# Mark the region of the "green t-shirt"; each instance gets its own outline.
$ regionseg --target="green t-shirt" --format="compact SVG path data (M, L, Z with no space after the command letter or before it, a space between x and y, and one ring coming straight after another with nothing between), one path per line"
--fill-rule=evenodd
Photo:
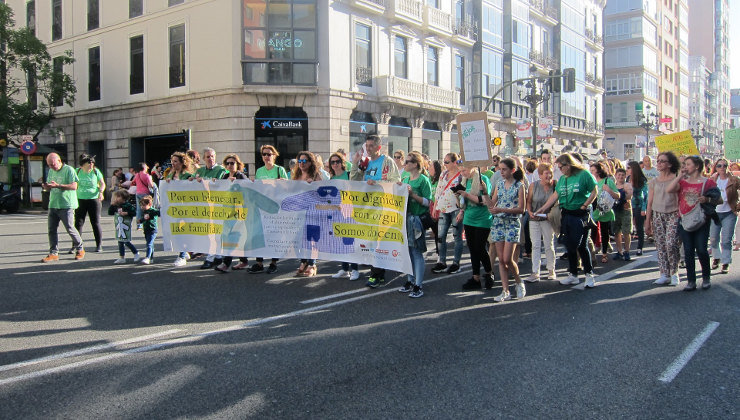
M345 162L346 172L348 172L348 174L351 170L353 165L352 166L352 162L348 161Z
M403 178L402 182L411 186L414 193L426 199L431 200L432 193L431 184L428 177L422 174L420 174L418 178L414 180L410 180L410 175ZM419 203L415 200L409 197L407 208L407 213L419 216L429 211L428 208Z
M611 209L607 212L601 213L598 208L594 208L593 216L595 221L602 222L610 222L615 221L615 212ZM601 193L603 189L605 183L614 191L618 191L614 180L610 177L597 182L598 188L598 192Z
M273 169L267 170L264 166L257 169L255 176L255 179L261 180L264 179L289 179L288 175L283 167L278 165L273 165Z
M76 191L77 197L79 199L97 199L100 193L99 182L105 180L102 174L96 167L88 173L83 169L80 168L76 171L78 179L78 187Z
M561 176L556 185L556 191L559 196L559 202L562 209L571 210L578 210L586 201L597 184L595 179L591 173L587 170L580 170L577 174L569 176Z
M340 175L335 175L330 178L332 179L338 179L345 180L349 180L349 171L345 171Z
M485 205L474 203L466 200L466 208L464 213L463 222L464 225L485 228L491 228L492 216L488 209ZM484 175L481 178L486 186L486 190L489 195L491 194L491 184L489 178ZM479 194L479 191L471 192L472 184L472 179L468 179L466 185L466 192L475 195Z
M190 179L193 175L193 174L186 172L182 172L177 179L180 180L186 180ZM169 172L166 178L167 179L171 180L174 179L174 172Z
M220 165L216 164L212 168L208 169L204 166L202 166L196 170L195 175L200 177L204 179L221 179L223 175L228 171Z
M51 188L50 190L49 203L48 208L55 209L76 209L78 206L78 201L77 192L74 190L66 190L59 188ZM47 175L47 183L54 182L65 185L80 182L75 170L71 166L64 164L60 170L56 171L50 168Z

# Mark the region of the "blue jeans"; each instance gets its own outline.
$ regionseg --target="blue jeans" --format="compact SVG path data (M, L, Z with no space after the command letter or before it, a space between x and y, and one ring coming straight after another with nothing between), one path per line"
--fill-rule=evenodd
M425 269L425 264L424 253L419 249L415 247L409 247L409 251L412 265L413 275L411 274L408 275L408 281L414 284L419 287L422 287L423 280Z
M140 226L139 220L141 220L143 216L143 212L140 206L139 201L144 197L149 195L151 194L147 193L145 194L136 194L136 226Z
M462 230L462 224L457 222L457 216L460 210L456 210L450 213L441 213L438 222L438 234L437 239L439 246L438 245L439 261L446 264L447 248L447 234L451 226L453 229L453 237L455 245L454 250L454 256L453 263L459 265L463 250Z
M358 270L358 268L359 268L357 263L354 263L342 262L342 270L347 271L354 270Z
M679 223L678 228L679 235L682 240L684 249L688 283L696 283L696 267L695 258L697 255L702 268L702 277L705 281L710 279L711 271L710 261L707 246L709 235L711 220L696 231L692 232L686 232Z
M123 242L119 241L118 244L119 250L119 254L121 257L125 257L125 247L128 247L134 255L138 254L138 251L134 245L130 242Z
M147 231L145 229L146 251L146 256L144 257L151 259L153 258L154 246L154 242L157 236L157 230Z
M561 231L565 233L565 243L568 255L568 259L569 265L568 272L576 276L578 275L578 259L580 255L584 273L592 273L593 270L590 253L587 244L590 230L586 228L584 219L573 215L565 214L562 216Z
M717 212L721 223L718 225L712 220L710 230L710 243L712 251L712 257L715 259L721 259L721 264L730 264L732 261L732 251L735 228L737 221L737 215L732 212Z

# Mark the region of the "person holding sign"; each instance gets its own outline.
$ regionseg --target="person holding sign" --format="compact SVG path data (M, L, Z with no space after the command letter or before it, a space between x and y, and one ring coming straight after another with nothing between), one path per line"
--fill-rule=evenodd
M472 290L481 289L480 267L482 264L485 271L485 287L490 290L493 286L492 267L486 249L486 243L490 233L492 216L485 205L483 195L490 195L491 185L488 177L480 174L478 170L466 167L462 169L463 181L453 191L463 199L463 206L457 216L458 224L462 221L470 254L473 276L462 286L463 290Z
M187 180L192 177L193 165L191 158L187 154L180 152L174 152L171 156L170 163L171 161L171 167L169 172L165 178L167 182L174 180ZM180 267L186 265L187 259L189 259L187 252L181 252L174 262L174 267Z
M399 182L401 178L397 166L390 157L382 153L381 137L375 135L370 135L366 138L365 147L369 160L361 164L363 153L358 150L353 157L352 167L350 171L350 180L365 181L370 185L374 185L377 181L392 182ZM385 269L372 266L369 280L365 285L371 288L376 288L385 282Z
M555 191L543 206L534 213L546 214L557 201L560 205L562 217L561 230L565 235L565 242L569 266L569 276L559 282L564 285L578 284L579 256L586 276L585 287L595 287L595 282L591 258L587 244L588 240L588 228L587 224L590 205L595 201L598 194L597 184L592 174L583 167L581 163L569 154L565 154L557 157L556 162L562 174L555 187Z
M305 181L309 183L315 181L320 181L323 179L314 154L307 151L300 151L296 158L298 163L296 168L292 173L292 180L301 181ZM316 259L301 259L301 263L295 275L299 277L311 277L317 275Z
M228 154L223 160L223 166L227 170L221 177L221 179L227 179L232 182L238 179L243 180L248 179L243 170L244 165L237 154ZM248 267L248 257L239 257L240 262L232 267L231 264L234 258L230 256L224 256L221 264L215 267L214 269L223 273L227 273L229 269L236 270L244 269Z
M726 275L729 271L729 265L732 261L732 248L733 238L737 221L738 199L740 188L740 178L728 173L728 160L721 158L716 161L713 170L714 174L712 178L717 184L722 196L723 203L715 208L720 222L713 221L710 230L710 241L713 259L712 269L717 269L721 261L722 266L721 273Z
M515 248L519 245L521 233L521 224L520 215L524 212L525 204L525 189L523 181L524 173L515 163L513 159L507 158L500 161L499 172L503 179L497 183L491 197L484 191L480 192L489 212L493 215L489 241L494 244L499 260L499 272L501 276L503 289L501 294L493 299L498 302L511 299L508 282L510 271L514 275L516 284L515 289L518 300L526 296L526 289L520 277L518 267L514 256Z

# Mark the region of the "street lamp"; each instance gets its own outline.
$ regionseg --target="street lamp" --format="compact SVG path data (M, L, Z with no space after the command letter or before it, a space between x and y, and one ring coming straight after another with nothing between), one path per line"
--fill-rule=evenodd
M657 129L659 122L659 115L651 111L651 105L646 105L645 113L641 112L636 113L636 119L638 126L642 127L646 131L645 148L645 155L648 156L649 138L649 133L651 129Z
M706 137L706 130L704 126L701 122L694 122L690 128L690 131L695 141L697 149L701 152L699 146L700 140Z
M532 120L532 145L534 156L537 157L537 106L549 100L550 94L549 84L551 79L546 77L541 78L533 78L529 79L525 82L521 81L517 82L517 93L520 100L528 104L531 108Z

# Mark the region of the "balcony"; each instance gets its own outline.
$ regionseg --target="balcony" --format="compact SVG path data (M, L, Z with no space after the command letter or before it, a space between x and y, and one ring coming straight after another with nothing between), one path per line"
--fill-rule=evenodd
M366 86L372 86L372 68L368 67L356 66L355 71L355 80L357 85Z
M424 18L425 26L428 30L445 35L451 35L453 32L452 18L450 14L436 8L424 5Z
M424 5L421 1L415 0L388 0L388 5L387 12L398 19L412 24L421 25L424 19Z
M392 102L406 102L417 106L421 103L436 107L448 109L452 108L456 109L460 109L459 100L459 92L455 90L446 89L392 76L386 76L377 77L378 95L380 99Z
M548 69L558 69L558 61L554 58L546 55L541 52L534 50L530 50L529 57L530 61Z
M376 14L383 15L387 7L387 0L346 0L346 2L366 11Z
M602 91L603 89L603 80L597 77L590 73L586 73L585 79L587 83L587 87L595 87L597 91Z
M474 24L467 21L457 20L453 29L454 37L455 40L465 45L470 46L474 45L478 38L478 28Z
M544 21L553 25L557 24L558 18L558 11L556 8L549 6L545 0L529 0L531 16L540 20Z
M603 37L595 33L592 29L586 28L585 31L585 35L587 42L597 49L603 50Z

